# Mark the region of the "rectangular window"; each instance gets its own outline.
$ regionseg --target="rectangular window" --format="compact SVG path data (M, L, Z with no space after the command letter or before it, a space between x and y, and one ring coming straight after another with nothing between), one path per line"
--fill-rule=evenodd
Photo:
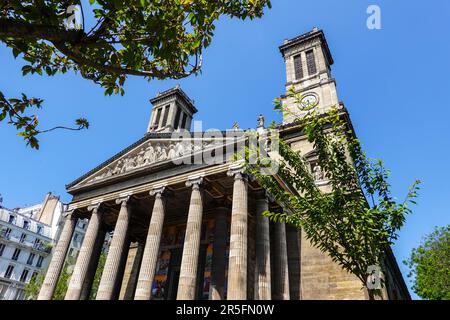
M13 254L12 259L13 260L17 261L20 255L21 250L16 248Z
M12 229L8 228L3 232L5 232L4 235L6 239L9 239L12 231Z
M9 265L6 270L4 277L10 279L12 275L13 269L14 271L14 267L15 266Z
M74 241L76 242L78 239L79 234L77 232L74 236Z
M28 258L27 263L28 265L32 265L35 257L35 254L34 253L30 253L29 257Z
M37 227L37 232L38 234L42 234L43 230L43 226L39 225Z
M44 257L40 256L39 256L36 266L36 267L41 268L42 266L43 261Z
M23 224L23 228L27 230L29 229L29 221L25 220L24 220Z
M304 76L303 71L302 58L300 54L296 56L294 56L294 66L295 78L298 80L303 78Z
M177 109L175 118L174 123L174 129L178 129L180 127L179 125L181 113L181 108L177 106L176 107Z
M36 238L34 241L33 247L36 249L39 249L40 245L41 244L40 239Z
M311 50L306 52L306 58L308 70L308 74L311 75L315 74L317 71L314 52L315 51Z
M185 126L186 126L187 116L184 112L183 115L181 126L182 129L186 129Z
M11 224L13 224L15 221L15 216L14 215L10 215L9 217L9 221L7 221Z
M162 108L158 108L157 111L154 123L154 127L155 129L159 127L159 123L161 116Z
M22 233L20 239L20 243L24 243L26 239L26 234L24 233Z
M165 108L164 113L162 124L162 127L166 126L169 114L170 106L171 105L167 105Z
M24 269L21 275L20 280L22 282L26 282L29 272L29 270L28 269Z
M5 248L6 247L5 244L0 244L0 256L2 256Z

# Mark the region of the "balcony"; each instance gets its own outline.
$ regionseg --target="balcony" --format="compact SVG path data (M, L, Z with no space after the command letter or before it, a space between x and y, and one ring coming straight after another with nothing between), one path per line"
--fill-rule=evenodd
M24 248L32 249L43 253L49 254L51 251L53 247L52 243L48 241L41 241L33 243L26 241L21 241L21 239L13 236L11 236L11 232L7 232L7 229L0 229L0 239L4 239L4 240L12 242Z
M7 229L0 229L0 238L7 240L10 240L11 236L11 232L7 232Z

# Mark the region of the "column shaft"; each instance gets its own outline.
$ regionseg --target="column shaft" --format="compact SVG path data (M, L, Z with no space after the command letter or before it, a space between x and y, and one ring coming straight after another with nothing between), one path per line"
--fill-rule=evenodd
M287 249L289 276L290 299L295 300L300 300L301 296L300 289L301 288L300 283L301 262L300 257L300 239L299 234L300 230L295 227L287 225L286 227Z
M286 238L286 229L284 223L274 223L273 227L274 235L274 267L274 284L273 300L289 300L290 298L289 288L288 265L287 255Z
M132 243L129 250L123 279L119 296L119 300L133 300L135 295L136 286L139 274L140 267L142 259L144 248L143 244L137 243Z
M234 174L235 181L234 182L233 193L232 216L231 220L230 241L229 263L228 274L228 289L227 300L247 300L247 245L248 241L247 237L248 231L248 214L247 183L241 173Z
M98 264L104 243L106 233L104 229L100 228L94 248L91 259L81 293L80 300L89 300L90 295L95 276L97 270Z
M38 296L38 300L51 300L53 295L59 278L63 268L67 253L69 249L74 230L78 219L72 214L69 214L66 218L63 229L60 236L59 240L56 246L50 263L42 286Z
M268 199L258 199L256 202L256 263L255 296L256 300L271 300L271 273L270 244L269 221L268 219L261 214L268 209Z
M184 243L177 296L177 300L194 300L196 297L196 284L201 235L203 210L203 204L202 195L199 187L199 183L192 184L192 190L189 209L185 239Z
M227 231L228 227L227 218L226 212L219 212L216 214L214 236L212 262L211 279L210 300L223 300L224 298L225 277L226 267L226 257L227 235Z
M150 300L151 298L152 288L158 256L162 233L165 214L165 209L164 200L162 196L162 191L156 194L154 205L149 227L140 270L135 295L135 300Z
M131 214L127 204L130 199L121 199L119 202L121 203L121 207L114 231L113 237L110 246L98 290L96 300L113 300L118 298L118 289L117 291L118 284L123 280L119 277L123 275L124 259L124 254L128 252L129 242L128 244L129 227Z
M101 223L101 215L98 204L95 208L94 206L92 213L81 248L79 252L72 276L71 276L67 292L66 293L65 300L79 300L81 296L81 292L88 272L89 266L94 248L98 235Z

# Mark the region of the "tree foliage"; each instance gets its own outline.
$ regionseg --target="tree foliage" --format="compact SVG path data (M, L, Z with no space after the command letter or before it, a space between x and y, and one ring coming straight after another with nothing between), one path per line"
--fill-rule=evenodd
M94 278L89 298L91 300L95 300L96 298L97 293L101 278L104 268L107 256L107 255L104 251L100 256L96 272Z
M60 276L52 298L52 300L64 300L68 287L71 275L70 269L73 269L75 263L75 259L68 259L65 264ZM26 299L32 300L36 300L46 275L47 269L40 271L37 275L32 277L32 278L25 288ZM106 260L107 254L103 251L100 256L96 271L92 285L91 290L89 297L90 300L95 300L101 278Z
M26 64L22 68L23 75L32 74L54 76L55 74L73 71L103 87L106 95L117 94L124 94L124 85L128 75L141 76L148 80L172 78L177 79L198 73L201 69L203 50L211 44L217 20L222 16L243 19L251 19L261 17L265 7L270 6L270 0L116 0L112 1L96 0L89 0L90 5L81 6L83 2L73 0L2 0L0 4L0 41L10 48L14 57L23 59ZM4 118L9 116L9 123L22 130L20 133L31 147L37 148L39 144L36 136L44 131L37 130L38 121L36 116L23 116L25 111L33 107L39 108L43 100L36 98L27 99L25 94L18 102L0 94L0 115ZM70 9L75 5L79 5L83 14L91 13L95 22L88 28L83 22L80 27L74 23ZM77 130L87 128L89 123L81 117L77 122Z
M32 300L36 300L38 298L39 292L44 281L47 269L43 269L34 276L33 276L30 281L25 288L25 293L26 299ZM70 277L69 269L71 264L66 262L57 283L54 294L52 298L54 300L64 300L65 294L66 294Z
M424 299L437 300L450 300L450 225L440 228L436 227L432 233L426 236L421 244L417 248L413 249L409 258L404 263L409 267L411 271L409 275L413 280L413 288L414 292Z
M357 276L366 287L368 266L378 265L381 269L386 248L398 237L398 232L405 220L405 216L411 212L407 204L414 203L420 181L413 183L404 201L399 202L392 196L388 182L389 172L384 166L381 160L369 159L362 150L361 145L340 108L333 108L325 114L321 114L310 105L302 102L302 96L291 89L288 95L294 99L297 110L287 110L278 98L275 102L275 109L285 114L297 115L294 122L313 146L317 157L317 162L323 170L329 189L325 191L316 184L309 162L290 147L288 143L280 139L279 144L279 159L271 161L278 161L279 169L277 175L290 186L291 190L281 188L275 176L262 174L261 170L265 165L267 159L260 159L259 163L247 166L248 171L268 192L285 209L283 213L277 212L267 212L263 214L274 221L282 221L302 229L306 237L312 244L327 254L345 270ZM379 290L369 290L369 294L379 294Z

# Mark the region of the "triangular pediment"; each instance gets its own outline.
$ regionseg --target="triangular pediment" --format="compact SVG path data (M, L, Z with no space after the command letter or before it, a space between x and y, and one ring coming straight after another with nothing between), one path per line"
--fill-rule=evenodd
M176 165L185 164L185 160L194 156L198 153L223 147L227 144L232 142L222 138L217 139L211 138L190 138L178 139L161 137L163 138L154 138L144 139L129 147L66 187L70 190L81 188L87 186L92 186L98 183L102 183L142 171L148 170L149 168L163 165L163 163Z

